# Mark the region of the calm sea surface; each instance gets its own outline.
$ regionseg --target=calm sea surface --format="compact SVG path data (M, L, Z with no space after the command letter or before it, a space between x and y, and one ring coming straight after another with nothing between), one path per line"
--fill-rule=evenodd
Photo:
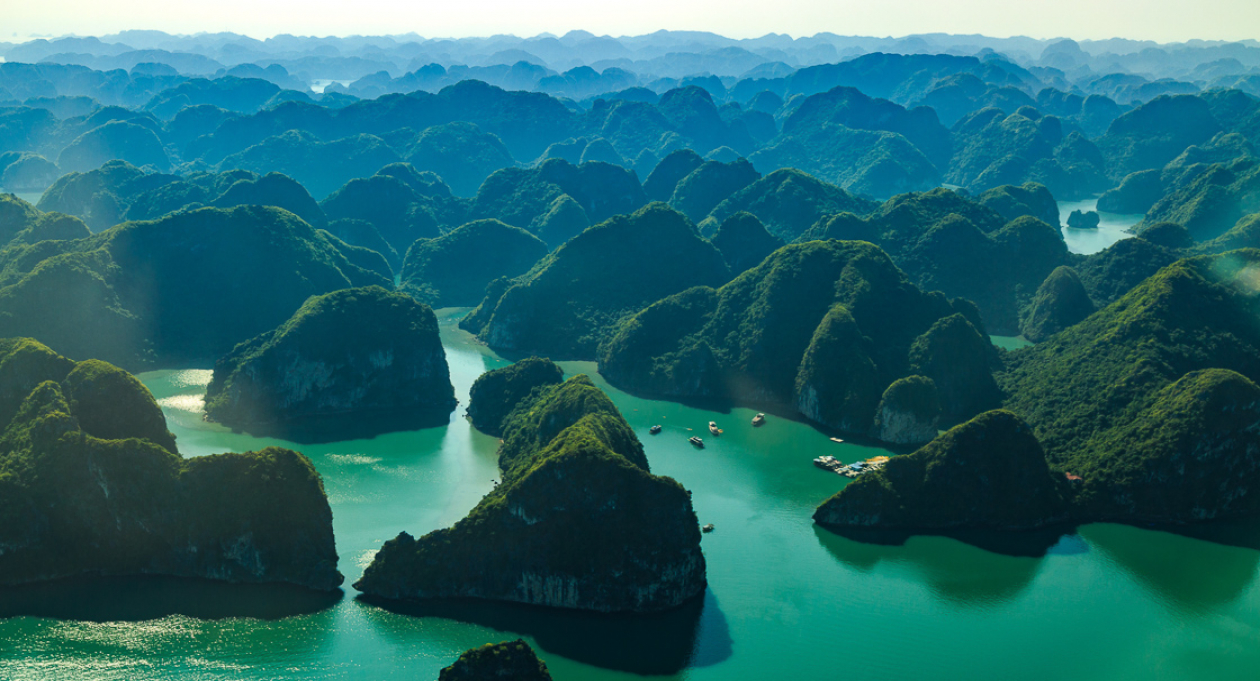
M711 586L702 602L659 617L599 617L493 604L437 604L387 610L357 601L354 589L329 597L298 589L167 579L80 580L0 593L0 679L431 679L470 646L522 636L532 643L559 680L640 678L641 674L696 680L835 679L1257 679L1260 668L1260 551L1145 529L1099 523L1022 548L997 543L1004 553L977 548L994 538L915 537L885 545L854 541L813 526L812 509L846 484L844 478L813 468L810 459L826 452L849 462L883 453L874 447L830 442L828 434L773 414L764 428L751 428L751 409L702 409L632 397L605 386L645 444L653 472L673 476L691 490L700 522L717 526L703 541ZM341 570L353 583L382 542L405 530L417 535L454 523L471 509L497 478L495 440L472 430L462 416L469 386L479 373L506 363L453 326L461 311L439 311L453 381L462 402L448 426L322 445L301 445L237 434L201 421L199 398L210 372L199 370L153 372L140 376L161 402L185 457L287 444L308 454L322 474L332 506ZM692 433L706 434L707 449L698 452L685 442ZM590 363L565 363L567 373L595 372ZM720 439L703 432L711 419L726 430ZM653 423L665 426L660 436L647 434Z

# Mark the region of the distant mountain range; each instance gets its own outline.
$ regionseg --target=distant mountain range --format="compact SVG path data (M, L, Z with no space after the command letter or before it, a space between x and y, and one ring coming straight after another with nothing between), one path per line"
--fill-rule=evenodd
M514 89L538 90L575 99L640 85L660 94L690 77L715 76L728 89L741 79L779 79L805 67L842 62L871 53L952 55L1008 61L1028 70L1047 85L1067 91L1077 86L1088 94L1121 81L1129 91L1120 103L1148 100L1159 94L1195 92L1215 85L1257 91L1260 74L1260 41L1192 41L1166 44L1118 38L1098 41L1040 40L1026 37L994 38L978 35L923 34L894 38L843 36L827 33L797 38L773 33L754 39L734 39L708 32L662 31L640 36L597 36L584 30L522 38L510 35L453 39L425 38L415 34L388 36L314 37L283 35L261 40L234 33L210 33L184 36L137 29L98 37L73 36L0 44L0 54L6 62L73 64L104 71L143 69L155 75L262 77L284 88L304 90L316 82L339 81L358 97L394 92L397 80L432 90L471 77Z

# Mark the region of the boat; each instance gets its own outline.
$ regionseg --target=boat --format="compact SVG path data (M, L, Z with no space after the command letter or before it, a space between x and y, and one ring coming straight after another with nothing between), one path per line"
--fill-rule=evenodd
M833 470L841 465L833 456L821 456L814 459L813 461L816 466L825 470Z
M693 445L699 448L704 448L704 444L702 439L697 436L692 436L688 441Z
M758 413L753 417L751 422L754 427L759 427L765 424L765 413Z
M723 430L718 428L715 422L710 421L708 427L710 432L715 436L720 436L723 432Z
M829 439L833 442L838 443L843 443L844 441L843 439L836 437L832 437Z
M653 425L649 430L650 434L654 435L659 434L662 430L662 426L658 425Z
M707 524L702 527L702 533L709 533L713 532L715 528L713 524Z

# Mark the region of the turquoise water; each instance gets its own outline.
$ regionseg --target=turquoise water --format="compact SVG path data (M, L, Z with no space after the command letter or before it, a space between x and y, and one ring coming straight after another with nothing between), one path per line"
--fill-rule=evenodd
M846 484L844 478L813 468L811 458L827 452L847 462L881 453L873 447L829 442L826 432L772 415L764 428L750 428L751 409L709 410L641 399L608 389L644 442L654 473L674 476L692 491L699 520L717 527L703 538L711 585L703 602L659 618L612 618L489 604L408 607L394 613L356 600L353 589L332 597L272 586L241 587L193 581L129 579L64 583L0 594L0 611L41 614L0 620L0 679L34 679L432 679L465 648L522 635L536 647L558 680L630 680L647 673L692 680L837 679L1255 679L1260 668L1260 552L1127 526L1097 524L1062 538L1042 557L1012 557L944 537L912 537L900 545L863 544L814 527L809 517L815 506ZM494 439L471 430L462 416L469 385L480 372L505 363L454 327L457 311L441 311L442 331L461 406L446 427L317 446L299 446L322 472L332 505L342 573L353 583L379 544L403 530L418 534L453 523L471 508L497 477ZM198 397L209 374L192 371L147 373L141 377L161 401L186 457L283 443L228 432L200 421ZM685 442L712 419L726 431L698 452ZM564 363L567 372L594 371L590 363ZM658 437L646 432L656 422L665 427Z
M1099 212L1100 223L1097 229L1074 229L1067 226L1067 218L1075 209L1083 212L1096 211L1097 199L1088 200L1058 203L1060 214L1060 227L1070 252L1088 255L1099 252L1119 241L1134 235L1126 230L1139 223L1144 216L1140 214L1133 215Z
M1022 336L994 336L992 335L988 337L993 344L1005 350L1012 351L1023 347L1027 347L1034 344Z

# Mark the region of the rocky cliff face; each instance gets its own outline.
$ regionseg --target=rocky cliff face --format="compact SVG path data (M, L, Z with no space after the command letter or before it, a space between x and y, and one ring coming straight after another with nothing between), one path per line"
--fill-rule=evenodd
M409 297L376 286L340 291L310 299L287 322L276 329L240 345L216 363L214 378L207 389L206 410L210 418L233 426L248 427L255 424L287 423L320 416L365 412L430 411L448 413L456 403L433 311Z
M330 512L320 479L308 459L295 452L278 448L181 460L156 402L135 378L103 362L70 363L32 340L0 341L0 395L7 397L26 391L21 401L0 399L0 422L8 423L0 438L6 457L0 460L0 584L17 584L82 574L160 574L245 582L287 582L325 591L340 585Z
M1065 477L1050 470L1041 448L1028 425L1008 411L990 411L956 427L914 453L892 458L883 470L864 474L819 507L813 518L822 525L908 529L942 529L958 527L973 527L1009 530L1030 529L1065 520L1070 516Z
M837 305L821 321L804 355L797 373L795 393L797 410L811 420L848 432L862 432L869 427L877 404L881 378L876 364L867 354L861 329L845 307Z
M965 420L985 410L1000 405L1001 395L992 374L991 366L994 350L990 342L960 313L939 320L925 333L916 340L910 351L910 362L913 373L933 379L940 397L942 421L947 425Z
M705 587L705 561L700 549L700 533L688 492L672 479L650 475L630 427L584 375L540 393L513 412L504 425L503 482L464 519L451 528L416 539L404 532L384 545L355 587L369 595L394 599L475 598L605 612L649 612L670 609L701 594Z
M496 679L502 679L514 681L551 681L552 678L545 665L537 656L531 647L521 639L494 644L489 644L463 652L454 664L440 671L439 681L486 681Z
M876 413L874 435L879 440L900 445L923 444L937 437L937 423L940 412L939 398L934 381L923 376L911 376L896 381L885 390Z

